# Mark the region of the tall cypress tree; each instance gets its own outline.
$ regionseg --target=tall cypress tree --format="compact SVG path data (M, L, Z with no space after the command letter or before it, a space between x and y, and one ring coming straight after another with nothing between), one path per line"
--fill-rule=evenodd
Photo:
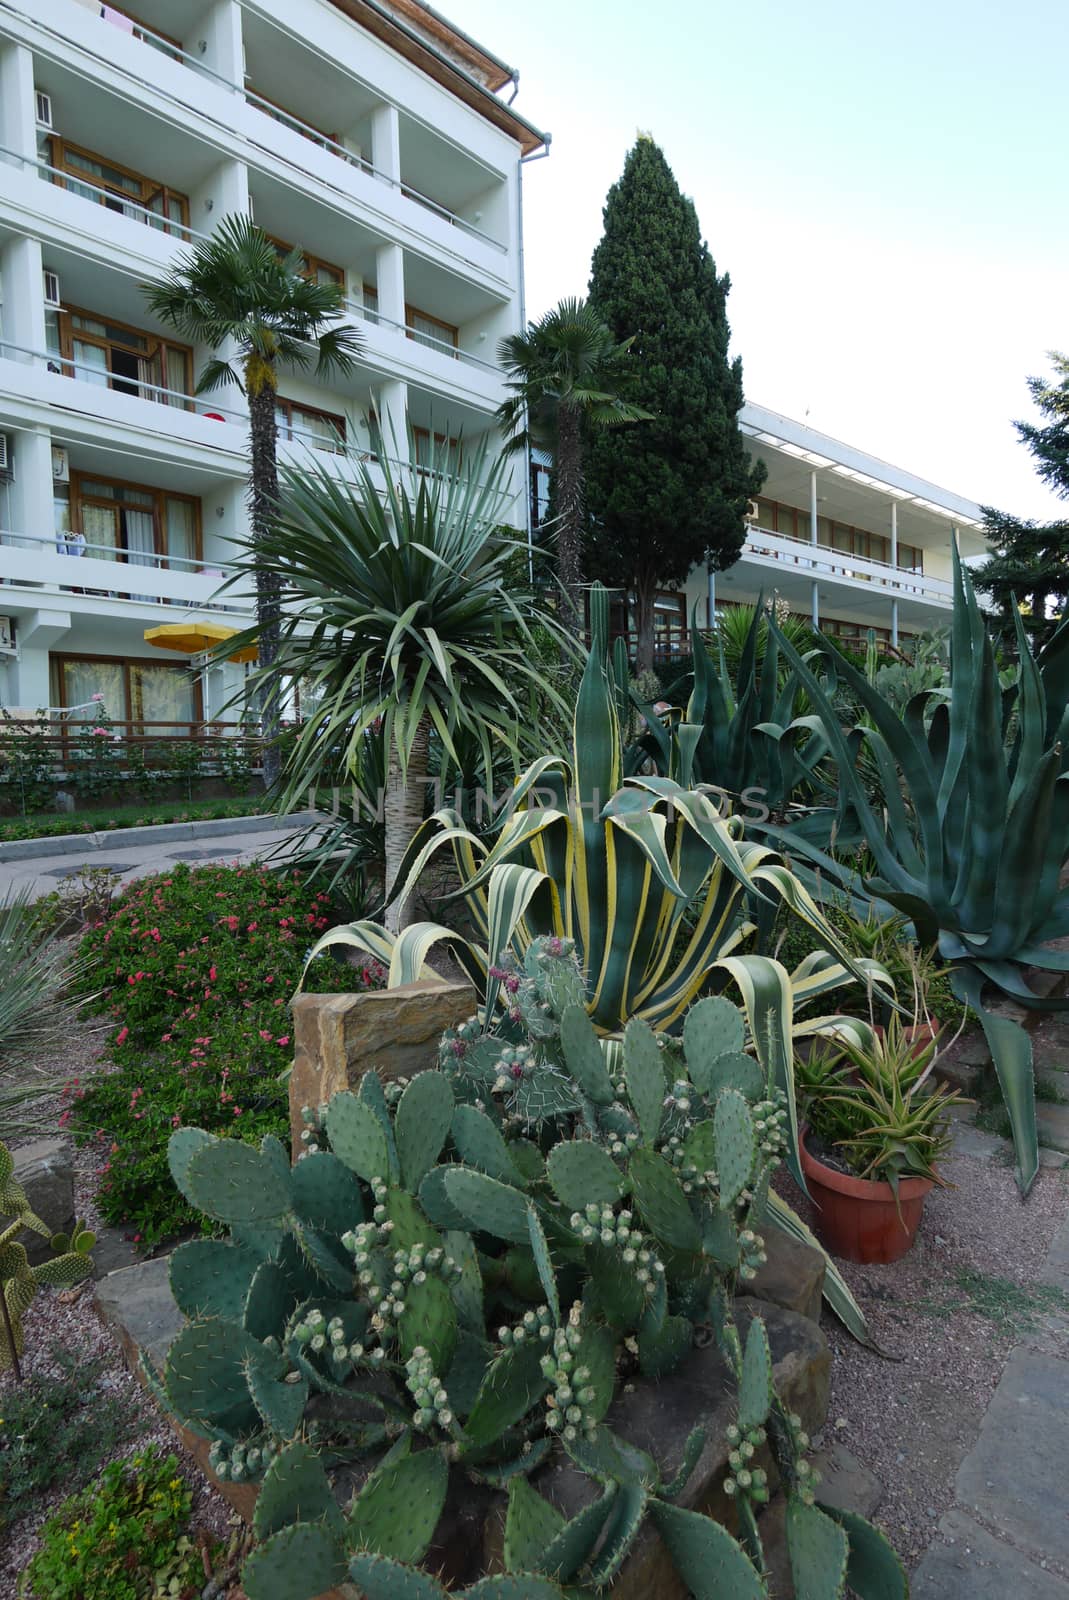
M764 482L764 465L751 461L737 419L744 400L741 359L730 360L726 302L731 282L718 274L701 233L694 204L682 194L661 149L643 134L627 156L622 176L609 193L604 210L604 234L593 255L589 300L618 341L634 336L629 363L635 372L630 397L652 414L652 420L590 437L587 458L587 492L590 521L587 574L634 593L638 638L637 663L640 670L652 665L654 606L657 589L682 583L693 566L707 560L714 570L724 570L737 560L745 543L745 507Z
M1042 523L1019 519L990 507L983 507L984 531L993 553L974 575L976 587L992 596L1002 615L1002 640L1007 649L1015 649L1014 609L1021 611L1021 620L1035 650L1041 646L1056 628L1069 602L1069 521ZM1049 355L1056 373L1056 382L1033 376L1027 382L1032 397L1046 421L1041 425L1017 421L1014 425L1019 437L1033 455L1038 475L1060 498L1069 499L1069 357L1053 350Z

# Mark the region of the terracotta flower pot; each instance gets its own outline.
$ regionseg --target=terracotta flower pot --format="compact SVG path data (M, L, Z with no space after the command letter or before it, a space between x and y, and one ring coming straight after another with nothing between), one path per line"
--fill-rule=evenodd
M914 1056L919 1055L936 1039L941 1027L939 1020L933 1017L929 1022L906 1026L903 1030L906 1040L915 1047L913 1052ZM882 1041L886 1030L882 1025L875 1025L873 1031Z
M905 1178L898 1183L898 1204L890 1184L838 1173L812 1156L806 1145L807 1127L800 1130L801 1165L816 1208L815 1231L832 1254L861 1264L890 1263L902 1257L912 1247L920 1225L925 1198L934 1185L929 1178Z

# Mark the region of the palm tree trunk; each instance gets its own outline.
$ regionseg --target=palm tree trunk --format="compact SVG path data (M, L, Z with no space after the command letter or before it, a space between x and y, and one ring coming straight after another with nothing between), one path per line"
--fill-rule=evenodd
M278 505L276 391L273 371L262 361L254 374L251 359L245 370L250 419L251 470L250 475L250 509L254 550L259 543ZM280 601L281 577L265 564L256 563L256 599L258 634L258 666L261 671L272 666L278 653L281 611ZM266 790L273 791L277 784L281 765L278 741L280 729L281 685L273 675L260 684L257 706L263 743L263 773Z
M387 770L385 802L385 879L387 895L392 891L403 856L415 832L422 822L427 789L429 744L429 720L425 715L418 724L406 771L403 775L396 748L391 748ZM416 920L415 899L411 896L402 903L395 900L387 906L384 919L387 930L396 934Z
M557 453L555 469L558 516L558 575L562 591L562 622L577 637L582 625L581 587L583 576L583 536L585 516L585 492L580 414L577 407L562 403L558 408L557 431Z
M650 672L653 668L655 635L654 630L655 602L655 589L643 586L635 588L636 652L636 673Z

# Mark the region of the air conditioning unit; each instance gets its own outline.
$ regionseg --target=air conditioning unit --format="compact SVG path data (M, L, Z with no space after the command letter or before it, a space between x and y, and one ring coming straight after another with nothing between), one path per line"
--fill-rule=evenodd
M15 629L14 618L3 616L0 620L0 651L12 652L15 647Z
M52 446L52 472L53 482L69 483L69 459L67 450L63 447Z
M51 97L46 93L38 91L36 95L36 121L38 126L49 129L53 129L52 106Z
M61 305L59 276L56 272L46 269L43 273L45 307L53 309L60 309Z
M12 471L12 460L11 439L8 434L0 433L0 476L10 478Z
M750 522L757 522L759 518L759 508L757 502L751 499L747 503L744 519Z

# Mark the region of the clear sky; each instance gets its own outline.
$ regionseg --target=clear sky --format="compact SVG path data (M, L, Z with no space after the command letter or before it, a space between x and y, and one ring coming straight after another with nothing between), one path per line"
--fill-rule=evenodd
M522 73L516 109L554 136L550 157L525 166L526 308L535 317L560 298L585 292L604 200L638 131L649 132L663 148L683 191L692 197L717 267L732 277L728 311L748 397L971 498L1025 516L1069 515L1040 485L1010 422L1033 414L1024 379L1047 371L1046 350L1069 347L1069 122L1066 117L1065 64L1069 57L1069 0L660 0L539 0L435 0L440 10Z

